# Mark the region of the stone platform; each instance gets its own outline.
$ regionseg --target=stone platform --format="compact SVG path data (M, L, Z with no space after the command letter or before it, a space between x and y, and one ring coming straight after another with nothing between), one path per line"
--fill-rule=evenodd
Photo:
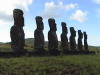
M62 54L69 55L80 55L85 54L83 55L92 54L96 54L96 52L94 51L86 51L88 52L84 51L79 51L81 52L77 51L68 51L64 53L63 53L60 51L53 52L47 51L43 52L44 53L40 52L0 52L0 57L6 57L4 58L14 57L27 56L29 57L34 56L50 56L54 55L54 56Z

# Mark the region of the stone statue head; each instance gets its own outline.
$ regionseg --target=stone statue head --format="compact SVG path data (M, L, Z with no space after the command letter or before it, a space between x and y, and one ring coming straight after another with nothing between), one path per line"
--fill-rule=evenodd
M13 12L14 24L14 25L22 27L24 26L24 22L23 11L19 9L14 9Z
M76 35L76 30L75 32L74 27L70 27L70 29L71 35L75 37Z
M79 38L83 39L81 38L83 38L83 34L80 29L79 31L78 29L78 34Z
M62 33L67 34L68 32L66 25L66 23L64 22L61 23L62 27Z
M40 16L36 16L35 21L36 19L37 29L43 30L44 28L43 21L42 23L43 18Z
M48 23L49 23L50 30L55 31L57 30L55 20L53 18L49 18L51 19L48 19Z
M87 39L87 35L86 32L83 32L84 36L84 39Z

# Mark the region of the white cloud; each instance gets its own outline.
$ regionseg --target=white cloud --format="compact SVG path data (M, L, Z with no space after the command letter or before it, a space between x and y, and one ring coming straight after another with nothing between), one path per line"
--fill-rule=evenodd
M33 32L29 30L25 30L24 33L25 31L25 38L34 38L34 32Z
M76 4L71 4L73 3L70 4L65 6L66 11L67 10L73 9L78 5Z
M5 21L3 22L9 22L9 23L13 21L12 17L13 11L13 9L18 8L18 9L22 9L24 12L28 11L28 6L33 3L31 2L34 0L0 0L0 21L3 21L1 22ZM0 26L2 24L2 25L6 23L2 23L0 22Z
M50 17L54 18L58 18L62 16L63 15L61 11L68 10L66 11L73 9L75 9L77 7L77 3L75 4L72 3L67 5L64 5L63 2L59 2L57 6L53 1L51 2L46 2L45 5L45 9L43 14L41 15L44 16L46 18L52 18Z
M82 23L83 22L87 21L86 20L87 11L84 12L80 10L76 10L74 14L73 12L72 15L70 17L71 20L76 20Z
M100 0L92 0L94 3L99 4L100 4Z
M11 41L10 38L10 29L8 32L5 28L4 30L0 30L0 34L3 36L0 36L0 42L10 42Z

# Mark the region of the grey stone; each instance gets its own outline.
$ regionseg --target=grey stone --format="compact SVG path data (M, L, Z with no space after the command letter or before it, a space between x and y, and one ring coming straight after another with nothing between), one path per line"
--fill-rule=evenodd
M11 49L12 47L13 51L18 52L22 52L24 48L25 42L24 38L25 39L24 29L23 31L24 22L23 11L19 9L14 9L13 12L14 24L11 28L10 32L11 42Z
M62 25L62 29L61 40L61 49L64 53L65 52L69 51L68 38L67 37L68 31L66 25L66 24L67 23L63 22L60 24Z
M70 34L71 32L70 41L70 50L72 51L76 51L76 39L75 41L76 34L76 30L75 32L74 27L70 27Z
M57 30L55 20L53 18L49 18L51 19L48 19L48 21L50 29L48 33L48 49L52 51L53 50L58 50L58 40L56 32Z
M80 29L79 31L78 29L78 51L82 51L83 49L82 42L83 34Z
M85 51L89 51L88 46L87 40L87 36L86 32L83 32L84 36L84 49Z
M44 39L43 28L44 30L44 25L42 21L44 19L40 16L36 16L35 20L36 19L37 28L34 33L34 50L35 50L40 52L44 50L44 46L45 44Z

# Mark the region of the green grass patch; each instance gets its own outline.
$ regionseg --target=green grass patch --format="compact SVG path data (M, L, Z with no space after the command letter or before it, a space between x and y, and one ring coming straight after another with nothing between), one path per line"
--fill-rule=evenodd
M68 56L70 55L66 56L68 55L62 55L58 56L54 56L40 57L27 57L23 56L25 57L15 58L0 58L0 74L3 75L99 75L100 73L100 55L74 55Z

